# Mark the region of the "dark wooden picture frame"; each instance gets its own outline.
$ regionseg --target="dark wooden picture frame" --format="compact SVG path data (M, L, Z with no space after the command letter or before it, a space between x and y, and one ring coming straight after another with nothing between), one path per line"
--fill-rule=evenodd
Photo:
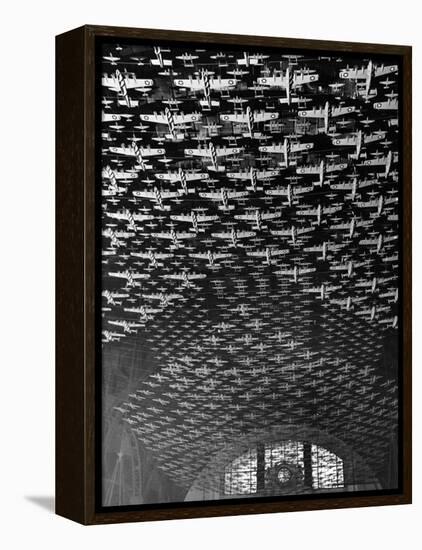
M143 29L94 26L88 25L56 36L56 367L56 513L83 524L94 524L293 511L404 504L411 503L411 225L411 112L412 90L411 47L407 46L354 43ZM401 204L402 226L400 248L402 259L401 301L402 305L401 346L401 367L400 454L398 462L401 480L399 490L325 497L303 495L299 498L272 499L193 503L186 502L172 506L156 505L140 507L135 506L106 510L98 503L98 461L101 450L97 435L100 412L97 380L98 368L96 356L96 287L99 275L96 266L96 223L97 209L95 189L96 171L96 112L95 43L98 38L123 39L140 39L225 46L266 47L396 56L401 59L402 105L401 175L402 179Z

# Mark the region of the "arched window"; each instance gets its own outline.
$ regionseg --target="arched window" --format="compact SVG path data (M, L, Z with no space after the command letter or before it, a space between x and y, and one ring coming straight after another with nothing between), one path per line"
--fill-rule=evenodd
M265 492L272 493L294 493L325 489L338 489L344 487L343 460L336 455L323 447L307 442L289 441L262 443L244 453L233 460L225 467L224 476L224 495L248 495Z

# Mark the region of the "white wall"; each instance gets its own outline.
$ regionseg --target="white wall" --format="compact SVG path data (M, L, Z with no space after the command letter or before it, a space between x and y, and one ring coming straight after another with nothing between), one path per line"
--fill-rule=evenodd
M54 35L86 23L327 39L410 44L414 46L414 119L415 157L414 202L416 209L414 228L415 328L414 381L420 392L420 344L415 340L419 337L421 290L421 264L418 239L422 237L420 162L422 142L419 131L422 98L421 65L422 33L416 0L355 0L347 2L324 0L260 0L255 2L220 0L73 0L62 2L8 0L2 3L0 42L0 125L2 133L0 181L1 229L1 292L0 296L2 347L0 401L1 410L0 495L1 518L0 539L9 538L3 548L83 548L114 549L132 545L142 548L259 548L266 544L278 548L290 543L296 548L367 549L419 548L421 536L421 468L415 468L415 504L411 506L360 509L137 524L85 528L53 515L33 500L45 504L53 494L54 480L53 458L54 412L53 404L54 324ZM421 400L417 398L414 409L415 437L415 464L421 464Z

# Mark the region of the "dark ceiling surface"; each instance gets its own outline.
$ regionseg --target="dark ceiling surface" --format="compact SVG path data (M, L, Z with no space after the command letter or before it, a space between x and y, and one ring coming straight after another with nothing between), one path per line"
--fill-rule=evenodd
M189 486L213 456L230 441L280 425L308 426L334 436L359 453L376 474L384 470L392 433L397 429L399 320L399 163L398 67L395 60L271 51L248 51L114 44L103 44L101 65L102 81L102 320L103 358L135 346L142 351L135 368L136 388L114 409L153 454L160 468L180 485Z

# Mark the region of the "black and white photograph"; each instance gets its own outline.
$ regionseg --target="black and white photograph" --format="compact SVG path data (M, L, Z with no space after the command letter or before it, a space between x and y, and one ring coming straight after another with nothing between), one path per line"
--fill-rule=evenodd
M281 499L313 495L393 493L400 489L401 272L401 64L394 56L345 53L154 42L101 40L96 67L101 119L97 133L98 162L100 299L98 336L101 360L101 503L102 507L277 497Z

